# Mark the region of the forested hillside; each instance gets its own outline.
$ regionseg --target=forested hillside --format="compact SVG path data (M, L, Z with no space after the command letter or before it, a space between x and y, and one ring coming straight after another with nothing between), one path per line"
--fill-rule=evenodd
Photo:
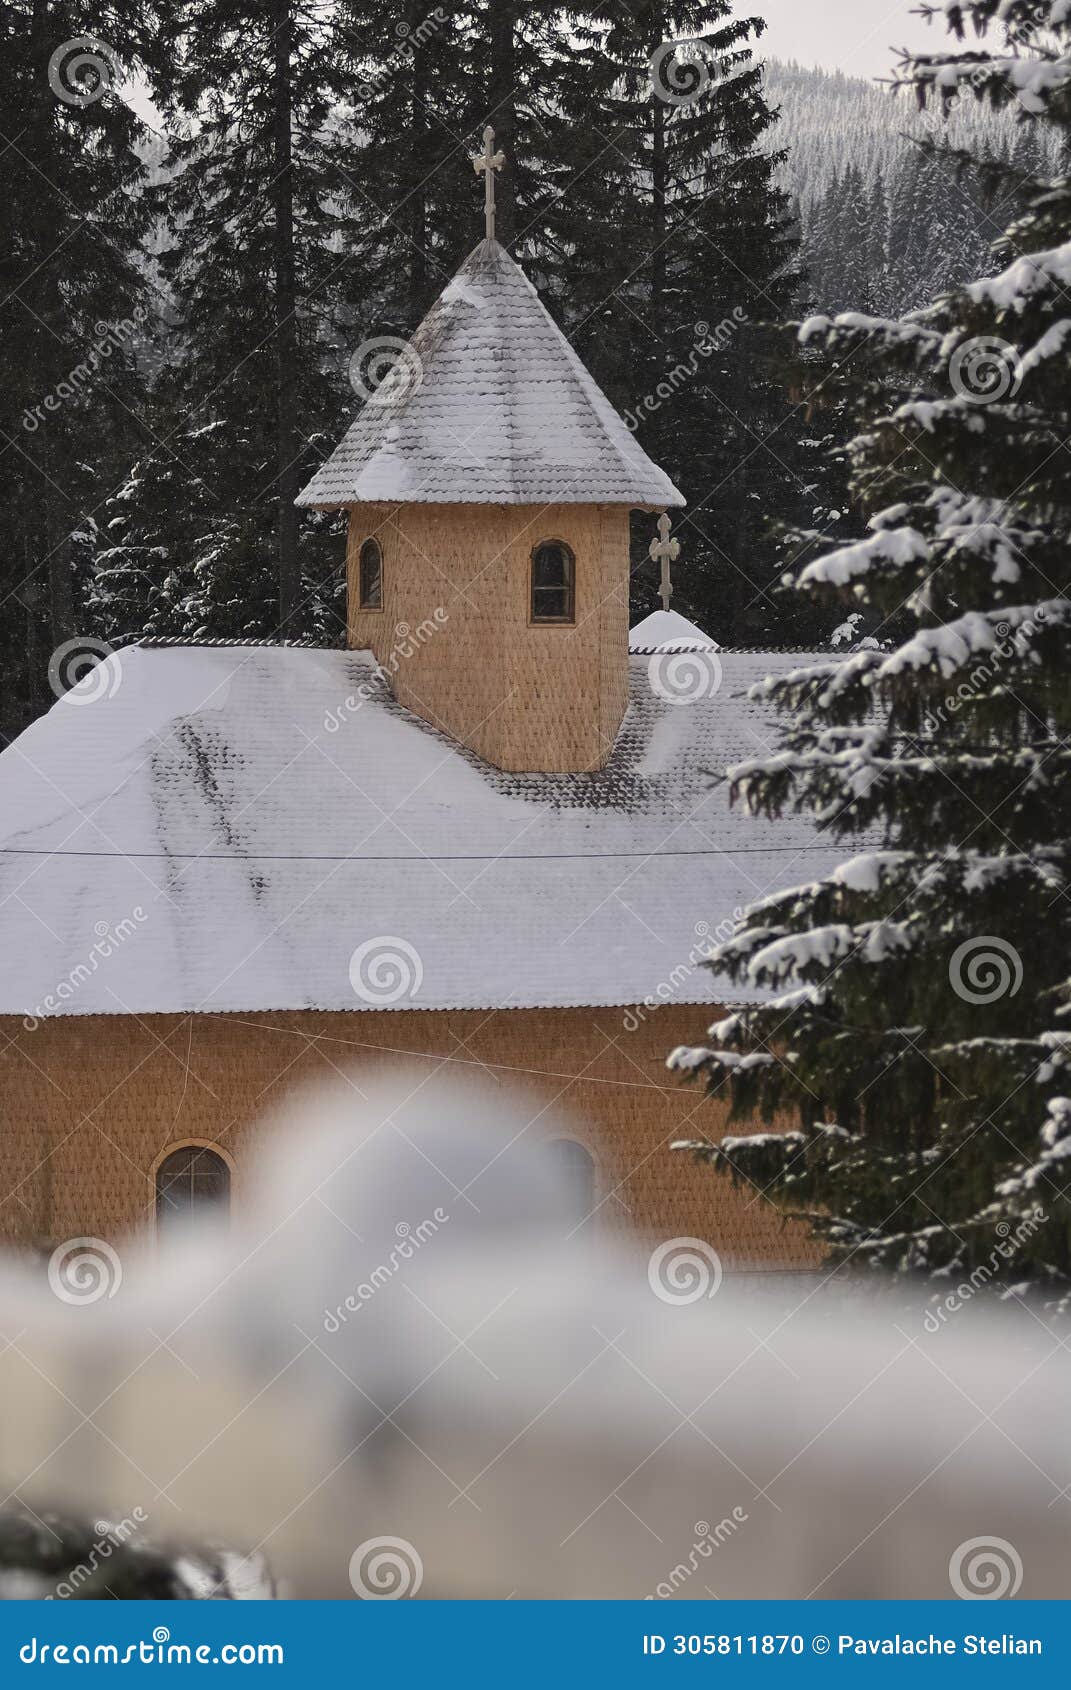
M1052 175L1059 166L1060 141L1049 131L1021 121L1016 108L996 109L958 100L945 116L937 106L919 110L913 93L831 72L772 61L766 65L766 97L780 115L770 140L786 154L777 179L790 193L799 218L808 298L822 309L899 313L954 287L986 265L989 247L1020 208L1017 187L1034 175ZM992 191L974 166L959 175L946 158L932 155L933 146L1011 165L1010 176Z

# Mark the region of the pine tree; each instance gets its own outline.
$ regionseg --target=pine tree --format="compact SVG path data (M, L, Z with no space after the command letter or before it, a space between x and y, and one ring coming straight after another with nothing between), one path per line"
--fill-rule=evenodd
M477 149L474 135L466 135L471 85L466 74L472 19L471 8L430 8L420 0L408 0L399 10L393 34L384 34L382 8L356 0L348 0L335 21L354 57L356 70L348 95L355 127L337 189L352 200L356 213L341 255L354 283L347 319L350 352L367 337L391 336L407 340L478 237L478 184L466 156Z
M871 244L871 217L872 203L869 185L858 165L852 164L847 170L842 185L843 203L838 232L842 243L836 267L838 285L829 304L835 309L874 310L874 269Z
M157 402L173 419L164 444L181 434L198 441L213 428L214 459L190 469L191 484L171 536L201 583L197 601L212 633L230 632L237 614L235 576L245 570L248 596L244 624L257 633L306 634L322 614L323 598L310 561L317 524L300 521L293 499L317 461L316 438L336 437L345 413L338 325L349 298L361 293L348 249L357 217L346 176L354 130L343 99L357 84L357 50L333 17L277 0L267 10L246 0L192 0L176 24L169 75L158 84L173 139L168 179L156 196L167 215L172 243L160 259L179 312L180 342L172 367L157 384ZM159 456L138 474L142 487L169 468ZM270 576L275 582L270 601L261 591ZM135 519L152 525L152 507Z
M269 521L253 522L239 503L224 503L218 479L220 458L248 465L265 449L255 417L242 422L202 422L195 418L171 432L166 452L157 449L137 460L101 510L85 597L88 629L116 645L144 638L262 638L275 627L278 589ZM303 632L329 644L338 643L344 626L344 584L337 568L338 536L327 516L312 516L303 533L303 565L306 593L301 625ZM174 426L174 413L167 406L158 413L160 431Z
M902 156L891 183L889 219L888 262L890 289L888 309L895 312L909 309L931 294L926 290L925 265L931 203L926 194L924 157L920 149L912 145Z
M742 638L775 615L767 593L777 564L764 530L775 484L782 502L786 483L803 488L783 446L792 428L792 409L775 339L762 327L786 310L797 281L787 195L772 182L781 157L763 140L774 119L763 97L761 69L751 56L758 20L734 18L727 0L676 5L655 3L606 8L605 54L621 84L613 119L616 146L634 165L628 226L633 252L626 280L613 291L631 326L628 397L610 389L645 448L672 473L688 499L675 603L723 639ZM636 528L634 611L653 609L655 580L642 562L650 536L650 522Z
M6 408L0 505L5 537L0 570L0 592L7 610L0 622L0 730L15 731L52 697L46 681L49 654L81 632L83 613L80 587L84 554L101 501L134 451L148 443L138 350L153 301L138 256L147 216L137 191L144 171L137 150L147 131L125 100L131 78L154 65L158 49L155 8L19 0L4 7L0 24L0 105L4 109L0 255L3 308L0 374Z
M707 1048L674 1053L673 1064L730 1091L734 1118L760 1117L775 1130L703 1149L709 1161L760 1183L829 1242L833 1259L1008 1287L1032 1280L1063 1296L1071 1274L1069 1035L1071 927L1071 449L1071 351L1065 301L1071 270L1071 178L1036 184L995 260L1004 267L905 320L812 319L800 335L842 361L870 361L853 450L855 491L873 513L867 537L807 564L797 582L804 595L844 595L887 629L902 615L912 626L891 652L870 650L765 684L763 694L790 713L779 755L731 771L732 794L756 814L807 811L837 839L881 838L821 881L755 903L713 962L747 995L773 993L761 1007L721 1019ZM1016 50L937 53L912 60L904 74L925 97L956 84L1071 133L1071 27L1058 7L1006 1L998 7ZM993 26L998 0L977 0L970 19ZM962 32L968 8L948 7L952 29Z
M842 248L839 230L843 199L840 173L835 169L825 189L816 201L807 229L804 250L806 257L806 280L805 291L809 300L824 303L831 300L836 282L836 270Z
M889 208L883 173L879 172L872 183L868 212L868 224L866 248L869 294L875 310L884 312L888 307L888 266Z
M468 115L473 133L491 122L510 162L502 174L498 234L522 264L597 381L622 410L634 396L632 363L638 326L629 306L630 280L638 261L635 225L637 161L627 120L617 97L617 69L608 50L604 5L574 4L566 13L548 0L480 0L475 9L468 78L476 96Z

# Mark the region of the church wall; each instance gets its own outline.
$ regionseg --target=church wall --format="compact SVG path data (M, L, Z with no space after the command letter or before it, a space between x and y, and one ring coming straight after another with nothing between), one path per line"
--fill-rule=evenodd
M573 505L543 506L409 504L402 506L362 505L351 508L347 554L349 647L370 650L391 674L395 696L407 707L499 768L527 773L601 768L610 754L627 701L629 513L625 507ZM563 626L530 624L529 570L532 550L539 542L563 539L576 558L575 623ZM380 542L384 572L383 610L359 609L358 560L361 543L372 535Z
M621 1239L705 1238L731 1268L816 1267L821 1256L795 1223L786 1225L768 1200L668 1149L674 1139L720 1132L726 1107L666 1072L665 1055L676 1043L693 1042L714 1011L700 1007L661 1006L635 1025L637 1012L603 1009L436 1012L429 1011L65 1017L42 1021L31 1032L16 1018L0 1017L0 1238L44 1247L81 1235L114 1241L153 1222L153 1172L164 1151L191 1140L217 1145L233 1167L233 1203L240 1205L257 1158L257 1122L303 1081L350 1072L360 1079L407 1060L422 1070L447 1061L474 1075L485 1065L497 1078L520 1086L532 1100L531 1135L539 1140L560 1136L547 1111L548 1103L575 1123L571 1136L586 1144L596 1163L597 1226Z

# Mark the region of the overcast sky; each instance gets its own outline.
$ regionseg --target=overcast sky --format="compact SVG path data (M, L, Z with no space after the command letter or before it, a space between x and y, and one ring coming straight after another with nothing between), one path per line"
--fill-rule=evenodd
M761 42L761 51L782 59L793 58L804 64L843 69L847 73L868 78L887 75L896 55L889 49L904 46L934 50L950 40L941 22L929 26L912 12L920 0L735 0L736 10L743 15L765 16L768 28Z

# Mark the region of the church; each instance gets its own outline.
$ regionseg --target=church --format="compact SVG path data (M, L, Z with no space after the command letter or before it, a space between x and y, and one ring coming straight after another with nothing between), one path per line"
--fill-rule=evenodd
M304 507L348 513L346 650L275 644L139 644L110 655L0 756L0 1237L39 1250L76 1237L116 1242L203 1205L233 1211L258 1157L258 1120L310 1078L343 1073L355 1087L391 1063L417 1067L430 1087L448 1065L521 1090L531 1105L528 1130L569 1173L579 1223L646 1240L702 1238L733 1272L816 1266L818 1250L758 1192L739 1189L670 1148L675 1140L722 1132L726 1107L666 1071L669 1050L698 1040L728 1000L703 959L747 902L830 869L834 854L803 817L771 822L730 810L718 771L770 748L776 727L748 690L766 674L804 661L800 654L725 651L669 608L670 511L685 501L610 406L512 258L488 230L298 501ZM629 632L629 524L633 511L649 511L665 606Z

